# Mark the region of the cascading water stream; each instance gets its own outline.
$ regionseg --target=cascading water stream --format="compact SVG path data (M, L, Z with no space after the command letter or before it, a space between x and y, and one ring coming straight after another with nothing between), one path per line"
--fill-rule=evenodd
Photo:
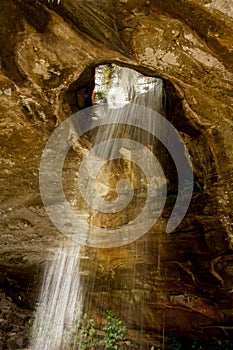
M32 342L31 347L32 345L33 350L53 350L60 349L64 341L65 330L71 327L74 319L77 315L79 309L76 305L82 305L82 289L80 283L79 265L80 259L80 246L62 248L56 251L56 254L51 262L49 262L45 271L39 301L39 306L36 315L33 329Z
M94 250L95 264L90 259L85 268L89 270L91 277L84 282L81 281L82 270L80 265L82 248L77 245L71 246L69 242L69 246L58 249L52 260L48 262L45 271L34 324L31 345L32 350L41 350L80 349L80 343L72 346L66 343L66 335L74 325L78 327L83 314L83 308L87 313L92 306L89 296L96 290L95 275L97 271L98 259L98 249ZM145 158L143 151L136 145L133 150L129 140L133 139L151 150L155 148L156 142L151 136L132 126L127 125L122 127L113 123L104 128L100 128L90 137L93 146L109 139L115 139L113 146L94 152L92 158L93 166L100 159L108 160L121 154L121 160L111 159L105 166L101 168L95 181L98 194L104 198L110 203L115 203L116 195L115 187L118 181L126 179L131 182L135 193L132 199L132 206L126 206L122 212L117 211L100 215L94 210L89 211L90 221L93 226L107 226L111 227L125 225L137 216L145 203L144 199L147 189L145 182L145 177L136 166L129 161L129 153L136 153L138 157ZM113 66L100 66L96 71L96 86L94 93L96 104L107 103L111 109L117 109L117 113L125 112L120 108L130 102L144 106L162 113L163 84L160 79L143 76L139 73L130 69L112 65ZM142 254L148 254L146 240L143 247L136 242L132 242L132 272L134 280L129 287L125 280L125 288L131 288L128 293L125 301L128 305L121 305L122 310L126 309L129 313L124 316L124 323L132 323L135 302L141 311L140 318L140 329L143 334L144 324L145 291L141 290L141 297L140 301L135 301L133 293L137 285L136 276L136 269L133 260L140 261ZM107 295L112 287L110 275L113 272L108 269L108 259L106 259L105 266L107 272L105 278L107 282L101 286L98 286L99 292L94 302L99 308L111 304ZM150 176L155 180L157 189L164 186L164 181L158 168L150 166L150 158L146 163ZM83 183L93 204L100 200L92 193L94 193L89 173ZM158 273L160 273L160 252L158 252ZM157 206L160 207L160 201L159 192L157 192ZM121 256L123 248L119 247L118 251ZM74 209L80 210L76 202ZM125 187L125 192L129 192L129 187ZM126 139L125 143L121 140L122 136ZM103 117L97 113L96 118ZM144 275L148 272L145 266ZM155 215L151 211L148 215ZM143 349L140 344L138 349ZM106 79L106 70L108 74Z

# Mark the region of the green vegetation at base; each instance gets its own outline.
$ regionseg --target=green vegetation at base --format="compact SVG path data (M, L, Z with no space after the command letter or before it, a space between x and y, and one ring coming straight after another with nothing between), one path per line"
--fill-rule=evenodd
M105 350L119 350L120 348L120 342L124 341L126 338L126 327L122 324L122 320L116 317L116 316L112 311L108 310L107 313L107 323L103 328L103 329L106 333L104 338Z
M87 314L83 314L80 321L79 316L74 318L74 320L71 328L66 331L64 335L63 342L67 350L72 346L72 349L87 350L95 350L96 346L97 345L99 340L98 338L97 331L95 328L94 324L94 320L88 317Z
M66 350L70 350L72 347L72 350L96 350L100 345L102 350L120 350L126 340L126 331L127 329L125 325L123 325L123 321L119 318L110 310L106 311L107 317L104 327L102 329L98 329L95 325L95 321L85 313L81 311L80 307L77 307L76 314L74 318L71 326L66 329L63 335L62 345L62 349ZM45 314L45 330L49 333L53 326L52 321L49 315ZM32 318L29 322L32 334L34 338L38 336L38 332ZM35 313L32 317L35 318Z
M99 340L98 332L93 319L89 318L87 314L83 314L81 317L77 317L74 321L72 326L66 333L64 337L64 342L69 350L72 345L72 349L87 350L95 350L98 345L103 345L105 350L121 350L121 344L126 338L126 326L124 326L122 320L117 317L112 311L108 310L107 313L107 319L106 324L101 331L105 332L104 333L104 338Z

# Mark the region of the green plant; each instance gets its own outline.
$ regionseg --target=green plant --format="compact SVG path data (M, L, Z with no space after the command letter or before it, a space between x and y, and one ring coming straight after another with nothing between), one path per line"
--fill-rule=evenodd
M120 342L124 341L126 337L126 327L122 324L122 320L119 319L112 311L108 310L107 313L107 323L103 328L103 329L106 333L104 338L105 350L116 350L120 349Z
M196 192L202 192L202 187L198 181L196 181L198 180L194 181L194 186L193 191Z
M112 64L108 64L107 66L106 64L103 74L104 79L104 83L108 88L109 86L111 81L113 70L114 72L114 68Z
M84 315L82 323L82 326L79 332L79 337L80 345L79 350L94 350L98 342L98 339L96 330L94 326L94 320L90 318L85 314Z
M81 317L81 321L79 314L74 320L72 326L69 330L66 331L63 341L68 350L72 345L72 349L87 350L94 350L98 342L98 339L97 332L94 325L94 320L90 318L89 318L87 314L83 314Z
M195 339L193 343L192 348L194 350L205 350L201 344L199 339Z
M97 91L96 94L96 96L98 100L102 100L105 96L105 92L103 91Z
M180 350L181 346L181 344L176 338L173 334L169 334L168 337L169 350Z

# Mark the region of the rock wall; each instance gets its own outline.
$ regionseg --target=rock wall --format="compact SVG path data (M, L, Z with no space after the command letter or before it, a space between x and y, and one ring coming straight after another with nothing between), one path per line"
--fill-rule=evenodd
M2 0L0 6L0 25L1 69L0 73L1 143L0 211L1 215L0 262L1 271L0 286L13 301L24 306L33 305L33 281L37 285L38 277L48 252L59 245L65 239L50 222L43 208L39 193L38 173L41 154L50 134L59 123L81 107L76 96L83 96L84 106L91 102L85 95L91 88L90 83L94 66L99 64L113 62L134 68L145 74L163 78L170 101L169 118L181 134L191 154L194 171L199 183L203 185L203 190L194 200L186 217L176 231L168 235L164 234L164 228L169 212L169 204L158 224L145 237L131 245L118 249L94 251L90 249L88 255L96 257L98 274L95 281L89 278L94 287L90 300L94 313L103 306L118 311L123 319L126 310L132 313L129 328L140 329L139 313L143 311L144 325L149 335L158 340L162 338L164 324L165 334L171 333L208 339L228 340L232 338L233 268L232 244L233 240L233 190L232 186L233 174L232 65L233 21L230 1L179 0L175 1L98 0L94 1L62 0L60 4L37 1ZM103 291L108 280L108 291L102 305L98 305L98 291ZM131 288L136 306L134 311L127 302ZM9 279L15 281L10 286Z

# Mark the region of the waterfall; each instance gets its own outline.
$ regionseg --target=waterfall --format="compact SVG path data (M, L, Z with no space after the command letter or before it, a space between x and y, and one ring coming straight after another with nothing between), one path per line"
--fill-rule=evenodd
M109 139L117 139L110 146L94 149L89 158L91 165L88 171L84 168L83 176L81 180L81 190L90 200L90 207L100 207L100 215L96 209L90 210L90 220L93 227L102 227L126 226L138 216L144 205L147 192L152 197L152 193L147 185L145 176L131 160L143 161L145 174L157 184L153 189L153 197L157 192L156 203L147 209L147 218L140 221L140 227L145 226L148 220L159 212L163 204L160 200L160 191L164 184L164 177L158 165L151 165L151 159L145 149L158 153L156 141L150 134L132 126L115 124L113 119L113 123L94 131L90 136L93 147ZM108 298L108 294L111 288L111 272L108 254L105 250L92 249L95 263L89 262L86 266L91 276L84 286L81 279L82 269L80 264L81 254L81 247L77 245L70 246L69 242L69 246L58 249L47 263L42 284L33 330L31 345L32 350L47 350L80 349L81 344L73 347L66 343L65 336L76 323L77 328L83 314L83 309L87 310L92 307L89 295L95 291L96 286L95 275L99 264L105 273L101 283L98 287L99 293L95 300L98 309L111 307L111 302ZM145 106L163 114L163 87L162 80L152 77L145 77L132 69L109 65L96 68L96 86L94 92L94 101L97 106L107 102L110 109L95 114L95 118L102 118L104 113L108 114L108 119L114 118L116 112L124 118L125 112L124 106L131 102L137 105ZM140 262L143 254L148 254L147 241L140 245L136 242L137 236L135 231L135 238L129 250L132 267L133 282L127 286L128 281L121 281L126 289L130 288L125 299L127 305L121 305L121 310L128 310L123 321L133 324L132 318L135 306L139 309L138 320L142 334L145 324L144 317L145 295L144 286L142 285L141 297L139 301L134 294L138 282L136 278L137 271L135 261ZM97 162L110 159L96 175L93 170ZM126 205L125 199L132 191L132 186L135 193L131 195L132 204ZM123 248L119 247L114 250L114 254L119 253L119 257L125 254ZM135 228L129 225L124 234L130 236ZM90 232L90 241L98 237L94 228ZM120 180L122 187L117 197L115 188ZM131 188L126 184L124 180L131 182ZM105 205L110 207L109 211L104 211ZM158 262L158 271L160 271L160 256ZM80 203L75 202L78 211ZM99 318L103 316L103 310L101 310ZM136 143L132 144L131 139L136 140ZM104 204L103 198L109 202ZM119 208L124 208L121 214ZM148 272L145 266L144 273ZM118 162L117 157L121 158ZM139 144L145 147L141 148Z
M82 291L80 283L79 265L80 257L80 247L76 246L74 247L66 247L56 250L56 254L50 262L49 261L44 273L44 278L42 283L41 294L39 300L39 305L36 314L33 330L31 346L33 350L56 350L61 348L64 341L63 336L64 338L65 331L71 327L74 319L79 311L81 315L82 295Z

